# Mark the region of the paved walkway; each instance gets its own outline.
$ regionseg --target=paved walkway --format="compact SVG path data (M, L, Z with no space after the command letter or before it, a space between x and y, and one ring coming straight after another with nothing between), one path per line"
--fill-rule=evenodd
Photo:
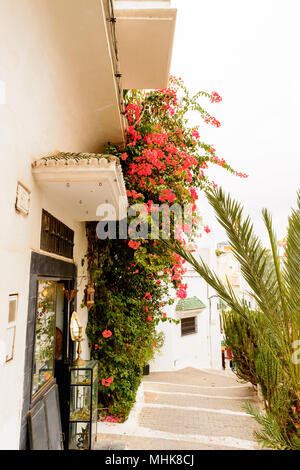
M223 371L201 370L188 368L173 372L155 372L143 378L143 385L130 418L124 424L98 423L98 448L125 448L129 450L143 449L150 450L188 450L253 449L258 448L253 437L253 431L258 428L256 422L242 410L242 405L247 401L258 401L251 385L239 383L233 373L229 370Z

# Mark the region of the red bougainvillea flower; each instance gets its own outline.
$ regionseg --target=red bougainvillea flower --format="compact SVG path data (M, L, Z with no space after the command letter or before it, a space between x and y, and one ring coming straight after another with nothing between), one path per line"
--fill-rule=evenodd
M150 293L148 292L146 293L145 294L144 299L149 299L150 301L152 297Z
M110 386L114 379L112 378L114 377L109 377L108 379L104 379L103 377L102 381L102 385L108 387Z
M210 233L211 232L210 228L206 225L204 228L204 230L206 233Z
M182 298L180 299L185 299L187 296L187 284L182 284L182 282L179 286L179 288L177 292L176 293L177 297Z
M118 423L119 422L119 418L118 417L108 416L102 416L101 419L102 423L103 422Z
M221 124L215 117L211 116L210 117L206 117L204 120L205 123L210 124L218 128L219 126L220 128Z
M248 178L248 175L244 173L242 173L236 172L236 176L243 178Z
M121 155L121 159L124 161L128 158L128 154L126 153L122 153Z
M215 103L213 102L217 103L222 101L222 97L216 92L214 91L210 94L212 95L211 102L211 103Z
M196 190L194 189L196 188L190 188L190 194L193 199L196 200L198 199L198 195Z
M153 343L153 347L157 347L157 342L155 340Z
M103 337L105 338L109 338L112 334L113 333L109 330L104 330L102 334Z
M96 351L99 347L98 344L95 344L95 349Z
M168 201L170 203L174 201L175 198L176 200L176 196L169 188L167 189L162 191L159 197L159 200L163 202Z
M141 242L137 242L133 240L130 240L128 244L128 246L134 249L135 251L141 244Z
M151 322L153 318L150 314L147 318L148 322Z

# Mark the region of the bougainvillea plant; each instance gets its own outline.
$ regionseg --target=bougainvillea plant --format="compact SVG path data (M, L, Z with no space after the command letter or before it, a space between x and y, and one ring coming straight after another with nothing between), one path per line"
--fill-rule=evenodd
M149 232L147 237L132 237L129 228L127 240L98 240L96 234L96 223L87 224L89 247L87 257L89 270L96 289L94 306L90 312L87 330L93 357L99 360L100 374L100 402L103 414L125 419L134 401L136 390L140 382L143 368L162 344L162 338L157 333L155 327L159 321L171 321L164 312L164 307L175 301L167 296L171 286L175 289L177 298L185 298L187 287L183 280L185 271L182 258L165 248L159 238L164 227L163 218L158 218L158 232ZM168 88L148 91L129 90L124 92L125 112L128 123L125 149L120 149L112 144L107 144L106 153L120 157L130 207L139 203L141 221L147 220L150 228L153 223L153 217L160 206L167 212L167 206L177 204L181 207L188 207L190 216L188 221L171 214L171 225L170 238L177 238L183 244L192 243L195 236L211 232L208 226L203 226L197 210L198 191L215 184L205 174L209 165L218 165L240 177L248 177L234 170L221 158L217 156L213 145L203 142L198 127L189 127L187 113L193 111L198 112L205 123L217 127L222 124L198 103L201 98L208 99L212 103L219 103L222 99L217 92L207 93L203 91L191 96L181 79L171 77ZM132 222L134 216L128 215L128 225Z

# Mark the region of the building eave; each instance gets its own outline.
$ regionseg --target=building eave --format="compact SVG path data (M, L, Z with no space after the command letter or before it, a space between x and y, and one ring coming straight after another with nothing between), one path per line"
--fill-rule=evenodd
M149 89L164 88L168 85L172 53L176 20L177 10L172 8L133 8L131 9L115 9L117 39L120 62L120 68L122 75L122 84L125 89Z
M76 153L58 153L56 155L39 159L32 164L32 169L33 177L47 196L61 204L73 216L74 220L81 221L93 221L100 220L104 217L105 210L102 211L98 208L102 205L109 209L109 204L111 207L110 220L114 219L118 220L125 217L128 204L123 176L121 166L118 158L111 155ZM102 212L102 216L98 214Z

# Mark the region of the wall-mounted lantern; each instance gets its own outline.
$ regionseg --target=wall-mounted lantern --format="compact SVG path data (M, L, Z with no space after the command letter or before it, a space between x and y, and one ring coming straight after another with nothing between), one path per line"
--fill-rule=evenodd
M85 304L88 310L89 311L92 306L93 306L95 302L94 300L95 294L95 290L93 284L88 284L90 285L86 285L85 292Z

